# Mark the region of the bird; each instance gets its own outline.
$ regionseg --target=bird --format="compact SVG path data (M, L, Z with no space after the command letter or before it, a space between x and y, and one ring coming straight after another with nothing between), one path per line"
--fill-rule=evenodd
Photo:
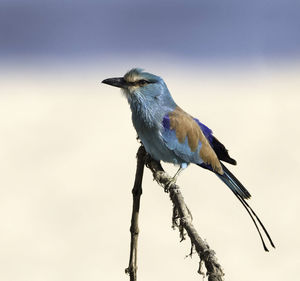
M258 233L265 251L269 251L264 240L259 227L260 226L268 239L272 247L276 248L267 230L257 215L246 200L250 199L251 195L241 182L230 172L223 162L234 165L238 162L230 157L228 151L225 147L214 135L211 129L189 114L176 104L166 84L162 78L156 75L147 72L139 68L133 68L126 73L123 77L109 78L102 81L102 83L112 86L120 88L128 102L132 113L132 122L138 136L145 148L147 153L155 160L174 164L179 167L171 182L175 183L180 172L186 168L191 164L195 164L214 173L219 179L225 183L234 194L246 210L253 222Z

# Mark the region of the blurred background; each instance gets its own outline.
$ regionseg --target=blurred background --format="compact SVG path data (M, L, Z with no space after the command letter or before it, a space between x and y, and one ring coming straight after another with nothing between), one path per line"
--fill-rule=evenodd
M300 2L295 0L211 1L186 1L168 0L136 1L106 0L66 1L0 0L0 245L0 279L5 281L128 280L124 273L129 257L129 227L131 211L131 190L134 179L136 161L135 154L139 146L132 126L129 107L119 90L100 83L105 78L120 76L133 67L141 67L164 78L176 102L184 109L210 127L238 162L238 166L230 168L252 193L251 204L260 216L278 248L265 254L253 224L243 208L225 185L212 174L191 165L178 180L187 203L194 216L194 223L200 234L216 252L226 274L225 280L293 280L300 274L299 241L299 161L300 19L299 14ZM179 233L171 229L171 202L146 169L144 179L144 191L141 204L138 274L140 280L199 280L197 256L186 258L190 250L189 240L179 243ZM172 174L177 170L174 166L165 164L164 168Z

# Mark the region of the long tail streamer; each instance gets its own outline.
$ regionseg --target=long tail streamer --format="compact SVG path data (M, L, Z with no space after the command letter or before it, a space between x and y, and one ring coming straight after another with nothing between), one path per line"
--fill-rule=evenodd
M224 174L222 175L217 174L220 179L227 185L238 199L246 210L250 216L257 230L263 245L265 251L269 251L266 245L260 230L257 223L258 222L260 226L261 226L271 245L275 248L275 246L268 232L263 224L257 215L253 210L249 204L245 201L245 199L250 198L250 194L246 189L236 178L222 163Z

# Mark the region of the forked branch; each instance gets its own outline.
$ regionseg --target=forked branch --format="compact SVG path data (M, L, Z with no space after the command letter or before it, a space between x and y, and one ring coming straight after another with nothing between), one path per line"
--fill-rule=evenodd
M204 263L209 281L223 281L224 274L220 265L217 260L215 253L204 240L200 237L192 223L192 217L190 212L184 201L184 199L181 193L179 186L175 184L170 184L171 177L165 172L160 163L150 157L146 152L142 144L137 153L137 169L135 183L133 190L133 199L134 197L133 210L131 224L131 240L130 259L129 266L125 271L130 274L130 281L136 281L136 271L137 267L136 263L138 228L138 222L139 202L141 191L141 186L143 174L143 169L144 163L152 171L154 179L164 188L165 192L168 192L173 205L173 226L179 228L181 239L185 239L185 231L188 235L192 243L191 255L194 247L200 259L198 273L203 274L201 265Z

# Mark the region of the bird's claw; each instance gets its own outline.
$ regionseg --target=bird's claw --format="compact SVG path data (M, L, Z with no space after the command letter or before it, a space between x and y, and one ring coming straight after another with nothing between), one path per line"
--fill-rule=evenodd
M174 178L170 178L166 183L164 187L164 191L167 192L169 192L170 188L171 188L171 186L176 184L176 178L172 177Z

